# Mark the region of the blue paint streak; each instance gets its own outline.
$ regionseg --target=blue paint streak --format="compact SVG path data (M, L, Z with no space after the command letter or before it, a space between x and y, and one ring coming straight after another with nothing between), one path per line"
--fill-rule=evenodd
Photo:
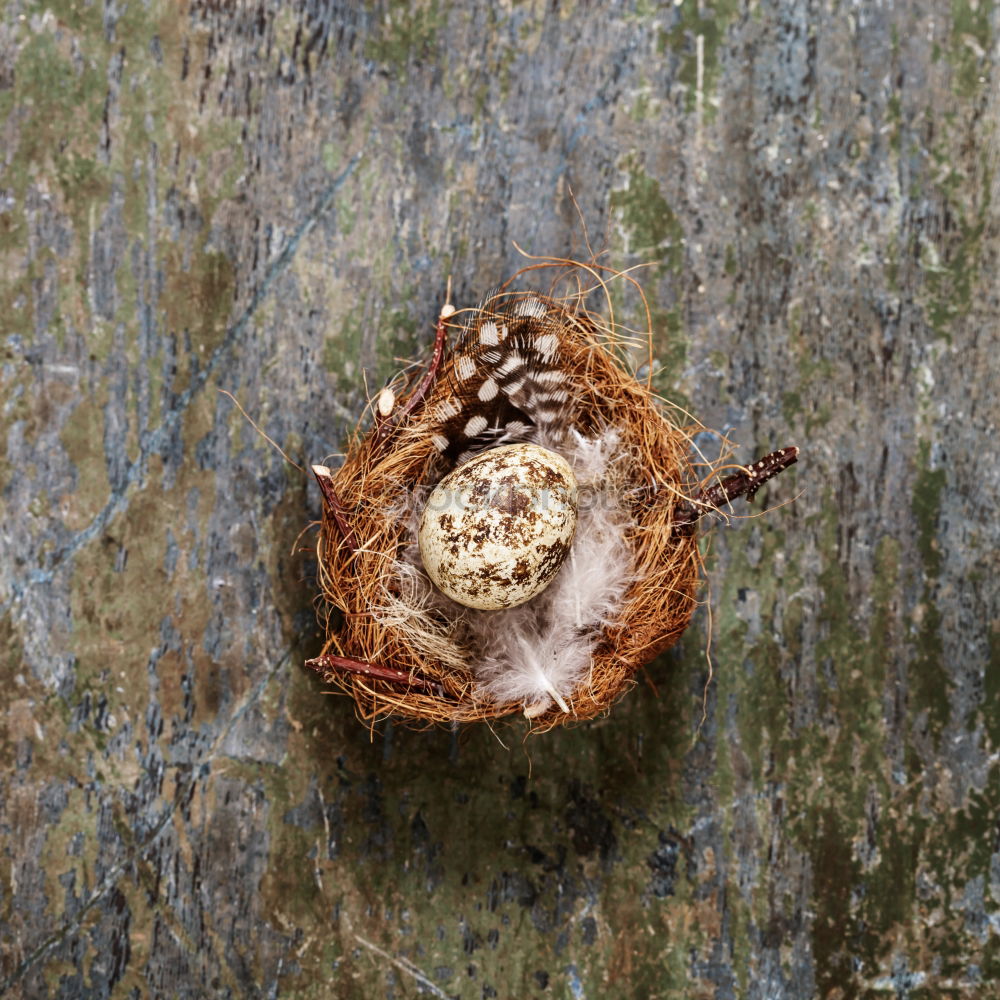
M565 970L568 978L568 984L570 992L574 1000L585 1000L586 995L575 964L567 965Z

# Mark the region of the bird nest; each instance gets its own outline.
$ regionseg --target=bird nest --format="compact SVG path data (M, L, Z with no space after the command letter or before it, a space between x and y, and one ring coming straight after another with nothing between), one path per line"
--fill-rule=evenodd
M704 512L727 508L732 497L753 494L766 479L795 461L796 449L784 449L747 468L693 458L692 436L703 428L660 399L628 369L636 347L605 314L589 311L580 282L569 296L511 291L507 285L489 295L478 308L456 312L449 304L441 310L432 358L423 377L382 390L350 442L344 462L337 470L313 466L325 500L316 553L328 634L321 655L307 662L327 683L353 696L359 717L369 723L388 715L415 725L483 721L523 712L536 732L602 714L634 684L635 672L682 636L696 608L702 567L695 524ZM574 580L565 564L551 587L520 609L475 612L438 593L421 566L415 527L429 491L472 453L513 440L536 441L577 461L582 495L589 494L592 508L612 511L601 523L582 516L572 551L583 554L588 535L601 540L590 562L597 561L600 596L585 602L581 621L579 591L595 585ZM532 656L532 643L551 657L571 660L552 697L530 695L509 682ZM564 603L576 601L576 620L559 611L560 578ZM519 365L536 376L533 393L523 385ZM454 347L445 350L449 332L458 336ZM620 567L602 573L604 561Z

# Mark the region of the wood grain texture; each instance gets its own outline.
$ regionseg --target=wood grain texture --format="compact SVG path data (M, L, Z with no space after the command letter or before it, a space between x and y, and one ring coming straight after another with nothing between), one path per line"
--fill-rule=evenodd
M1000 351L999 12L989 0L856 4L831 2L521 3L33 3L10 0L0 13L0 505L0 622L4 727L0 741L0 990L11 997L764 997L989 996L1000 973L1000 475L996 360ZM429 345L448 274L463 305L522 264L514 240L532 254L586 254L575 198L596 244L617 267L652 261L642 275L657 327L657 388L732 437L741 460L793 443L801 462L760 494L783 509L714 531L710 554L712 611L606 720L522 743L519 728L421 734L386 726L371 735L299 665L318 650L310 561L298 533L319 510L315 484L282 462L217 389L227 389L300 464L334 458L370 389ZM699 731L709 626L715 674Z

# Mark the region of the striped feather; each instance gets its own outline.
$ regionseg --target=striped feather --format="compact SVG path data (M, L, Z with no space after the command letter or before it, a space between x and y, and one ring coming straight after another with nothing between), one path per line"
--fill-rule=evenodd
M430 421L428 432L433 436L436 447L452 460L461 462L483 448L516 440L556 440L562 436L561 429L570 425L569 414L572 404L567 367L561 349L565 317L562 307L537 295L512 297L491 292L473 312L443 369L443 377L425 411Z

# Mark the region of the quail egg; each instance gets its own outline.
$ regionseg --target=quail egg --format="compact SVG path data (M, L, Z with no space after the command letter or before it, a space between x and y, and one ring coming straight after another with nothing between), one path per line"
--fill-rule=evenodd
M577 525L578 486L570 466L562 456L534 444L522 443L495 448L478 454L447 475L430 494L418 525L418 545L425 569L436 586L451 599L469 608L497 610L521 605L543 591L554 578L570 548Z

